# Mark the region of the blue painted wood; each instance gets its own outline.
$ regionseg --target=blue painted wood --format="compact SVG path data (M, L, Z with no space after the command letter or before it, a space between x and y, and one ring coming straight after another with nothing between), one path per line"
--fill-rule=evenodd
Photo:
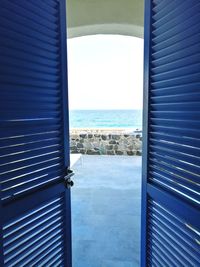
M143 145L142 220L142 245L141 266L198 266L200 259L199 245L200 223L200 181L200 126L199 122L200 116L200 100L199 87L200 67L199 62L200 48L199 44L200 40L200 19L199 15L200 5L198 0L187 1L177 0L172 1L146 0L145 17L145 47L144 78L144 140Z
M141 219L141 267L146 266L147 264L146 252L148 248L147 245L147 216L146 218L147 210L147 182L148 168L149 168L148 164L149 136L149 97L150 75L150 69L151 47L151 16L152 8L151 1L147 0L145 2L145 19L144 26L145 24L144 41L144 82L143 105L143 141L142 164L142 201L141 208L142 206Z
M154 185L149 184L147 185L148 189L148 192L151 198L159 203L169 210L173 213L177 215L177 217L183 218L181 219L186 222L190 222L193 227L199 229L200 227L200 221L198 220L199 216L199 211L196 207L195 205L191 205L191 203L185 202L183 197L178 196L172 192L169 193L167 190L163 190L163 188L157 187Z
M3 219L2 215L4 214L4 210L2 204L2 202L0 202L0 266L3 266L4 264L4 259L3 244L2 246L3 242L3 231L2 227L3 223ZM1 197L1 190L0 191L0 199ZM1 189L1 185L0 184L0 189Z
M27 212L35 207L39 206L42 203L46 201L50 200L58 195L60 195L64 192L62 183L55 183L54 185L49 187L47 186L40 189L34 192L34 194L30 194L25 197L22 195L17 197L13 197L13 202L11 198L11 200L5 204L7 211L7 212L2 214L2 220L4 224L8 221L11 221L13 217L14 218L19 216L22 214ZM25 200L26 201L26 205L24 205Z
M10 267L19 266L62 266L71 267L71 223L70 190L65 188L64 177L69 166L69 130L68 107L66 31L66 7L65 0L31 1L23 0L19 2L14 0L9 1L1 0L0 5L0 59L1 63L0 70L0 124L1 128L0 135L0 260L0 266Z
M64 136L64 145L63 143L64 148L64 152L65 168L67 169L70 165L70 157L69 150L70 152L69 135L69 118L68 97L67 68L67 51L66 47L67 43L67 39L66 32L67 32L66 25L66 1L64 0L60 0L60 15L61 21L60 19L61 35L61 45L62 49L61 51L62 73L62 90L63 120L65 123L63 124L64 128L63 130ZM66 266L68 267L72 266L72 248L71 225L71 198L70 191L69 189L65 191L65 219L66 225L65 232L65 244L66 248L65 250Z

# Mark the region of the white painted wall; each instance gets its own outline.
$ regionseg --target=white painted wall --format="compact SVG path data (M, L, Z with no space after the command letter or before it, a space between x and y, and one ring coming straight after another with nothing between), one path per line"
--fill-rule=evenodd
M138 37L143 37L144 15L144 0L67 0L67 11L68 33L68 38L70 38L87 35L102 34L117 34L133 36Z

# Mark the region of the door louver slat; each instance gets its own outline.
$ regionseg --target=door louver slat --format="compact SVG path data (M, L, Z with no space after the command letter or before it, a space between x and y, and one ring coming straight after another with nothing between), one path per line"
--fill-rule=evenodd
M149 245L151 248L150 253L158 252L156 247L150 245L158 240L161 249L163 249L160 255L168 257L171 256L173 260L176 259L177 266L198 266L199 262L200 253L199 248L200 236L200 232L187 222L178 217L170 212L164 207L157 203L151 199L149 199L148 206L149 219L148 220L149 228L149 232L151 232L148 237L149 239ZM168 267L168 259L164 264ZM151 254L148 255L151 257Z
M197 130L199 133L200 95L198 91L200 66L200 62L188 65L180 64L177 70L175 63L171 62L169 68L160 75L159 71L151 75L150 103L155 106L157 103L156 111L150 110L150 126L149 143L151 156L150 161L151 182L160 185L165 186L170 190L178 192L187 198L192 199L200 203L199 189L200 169L200 147L196 141L189 145L184 144L184 136L179 134L179 143L176 139L167 140L158 136L154 137L159 131L153 126L163 127L168 128L169 134L172 126L178 128L183 132L186 126L192 130ZM192 1L193 5L185 0L177 6L178 1L174 1L166 4L164 9L160 9L155 0L153 4L156 8L152 16L153 29L152 34L152 45L151 49L153 56L153 66L158 65L157 69L164 64L169 61L168 55L170 50L161 50L156 46L163 41L162 37L166 40L176 35L176 31L180 35L184 35L184 31L188 26L187 22L191 20L191 12L198 12L200 6L198 1ZM183 12L178 16L179 24L183 21L187 23L183 25L181 33L178 26L176 17L180 11L179 8L185 8L187 5L189 8L189 12ZM196 102L195 109L187 112L186 106L181 105L183 102L189 106L192 105L192 101ZM173 50L173 58L179 57L185 50ZM173 28L169 27L168 32L166 26L171 24L171 18L176 22ZM170 103L178 105L177 110L171 110ZM196 45L197 51L193 51L191 47L187 47L188 50L200 53L200 47ZM197 84L195 91L190 91L190 85ZM186 136L191 139L198 138L191 133ZM162 17L166 10L171 10L169 14ZM161 106L166 103L166 112ZM191 181L186 185L182 180ZM173 86L173 94L168 90ZM182 44L182 38L180 38L180 47ZM162 175L158 174L157 171L161 171ZM155 58L155 53L160 56ZM179 176L179 182L175 179ZM194 40L192 34L190 39ZM200 23L199 16L197 21ZM178 94L176 93L178 87ZM163 132L161 134L166 130L163 128ZM161 64L160 60L163 60Z
M1 59L5 58L6 63L5 67L1 70L0 81L6 87L11 82L10 89L13 93L3 94L2 99L7 106L9 102L16 108L6 112L6 117L3 115L4 122L0 122L4 129L1 133L2 141L6 141L15 140L14 136L9 136L9 127L11 133L17 136L25 136L20 140L24 145L19 146L13 142L11 148L1 149L0 170L0 174L2 177L2 199L9 199L9 197L42 185L59 178L63 170L61 154L62 136L57 137L57 141L50 141L46 142L39 139L39 136L45 131L39 125L46 125L45 130L47 134L57 127L62 127L58 123L61 119L61 115L59 109L60 104L59 85L59 66L60 62L59 45L58 25L57 21L58 15L58 3L54 1L54 9L47 3L38 4L33 2L21 1L20 3L14 0L10 2L1 1L1 4L3 9L1 9L2 15L0 21L2 38L0 44L4 47ZM35 131L35 141L41 141L35 144L26 145L24 140ZM28 103L27 93L33 94ZM36 93L34 102L34 95L31 90L35 87ZM8 62L8 58L14 56L14 64L12 59ZM51 171L51 166L56 167L54 171ZM20 101L26 101L26 104L20 104ZM38 93L39 89L41 95L38 99ZM1 108L5 110L6 108L3 104ZM30 52L29 44L33 48ZM14 81L10 80L11 74ZM37 18L42 15L42 19ZM21 64L23 59L25 64ZM9 174L9 169L13 170ZM17 92L17 97L16 99L15 92ZM31 69L35 66L34 71ZM46 10L42 7L46 6ZM21 127L24 130L20 131Z
M42 265L42 262L46 261L47 258L45 254L46 250L52 250L52 247L56 247L49 256L53 259L57 256L55 255L59 250L59 257L56 259L58 260L62 259L63 255L63 237L62 230L64 217L63 208L64 203L62 196L49 202L28 213L23 215L19 218L17 218L12 222L6 224L3 229L3 238L5 258L5 266L11 267L14 266L33 266L32 264L40 260L41 266L45 266L45 263Z
M198 0L175 0L171 1L163 0L146 0L146 14L145 81L145 88L144 139L146 143L144 149L143 178L144 183L143 192L143 203L147 213L143 219L146 236L143 235L144 241L142 245L143 252L142 259L142 266L169 266L198 267L200 260L200 227L199 223L200 195L200 97L199 89L200 85L200 4Z
M11 267L37 267L56 267L71 267L71 245L70 190L65 187L63 180L69 166L69 145L67 93L66 10L65 0L44 0L40 1L30 0L0 0L0 7L0 99L0 213L0 266Z

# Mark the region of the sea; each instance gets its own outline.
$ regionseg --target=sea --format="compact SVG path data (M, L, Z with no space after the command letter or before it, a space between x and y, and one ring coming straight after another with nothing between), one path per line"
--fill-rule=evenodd
M142 128L142 110L70 110L69 114L70 122L70 128L122 128L137 129L141 130Z

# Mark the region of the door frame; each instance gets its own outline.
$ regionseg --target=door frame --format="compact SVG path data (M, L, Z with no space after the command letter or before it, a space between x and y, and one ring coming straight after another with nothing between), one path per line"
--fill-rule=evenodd
M70 167L70 143L69 134L70 136L69 127L69 112L68 81L68 77L67 54L67 21L66 16L67 5L66 0L60 0L60 28L61 44L60 46L62 49L60 53L62 68L62 78L61 82L62 92L62 98L63 120L63 130L64 138L63 142L64 150L64 162L66 170L66 174L67 176L67 171ZM64 253L66 261L67 266L72 267L72 237L71 214L71 192L70 188L66 188L65 193L65 239L66 243L65 244L65 251Z
M144 74L143 81L143 123L142 121L143 126L142 141L143 141L142 146L142 181L141 208L141 243L140 241L141 249L140 255L141 261L141 266L146 266L146 255L147 233L146 229L147 221L147 185L148 163L148 144L149 138L148 134L149 126L148 128L149 122L149 91L150 79L149 75L150 67L149 61L151 48L151 41L150 43L151 37L151 1L147 0L144 0L145 4L144 13L144 57L143 76Z

